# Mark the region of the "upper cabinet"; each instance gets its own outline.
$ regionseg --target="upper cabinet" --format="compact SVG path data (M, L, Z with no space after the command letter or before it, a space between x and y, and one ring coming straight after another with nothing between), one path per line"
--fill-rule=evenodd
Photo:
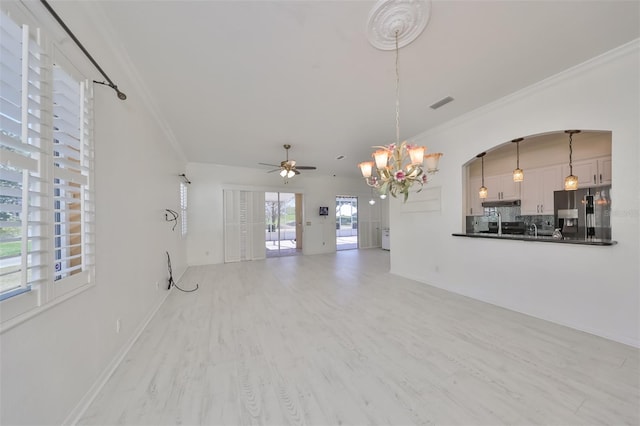
M526 215L545 215L554 214L554 191L563 189L562 166L552 166L550 167L527 170L522 185L521 214Z
M488 195L485 201L512 200L520 199L520 184L515 182L514 183L512 173L493 176L485 177L485 185L488 189Z
M468 206L466 215L473 216L482 216L484 213L484 209L482 206L482 202L483 200L479 198L479 189L482 185L480 177L469 179L469 183L467 189L468 198L467 203Z
M578 177L578 185L580 188L587 187L591 187L611 184L611 157L609 156L573 162L573 174ZM568 164L563 166L563 172L567 177L570 173L570 168Z

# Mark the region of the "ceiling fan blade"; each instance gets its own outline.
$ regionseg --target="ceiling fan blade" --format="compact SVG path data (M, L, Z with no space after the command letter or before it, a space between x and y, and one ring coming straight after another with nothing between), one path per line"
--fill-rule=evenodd
M278 169L275 169L267 171L267 173L271 173L282 170L280 168L276 168Z
M315 170L318 168L314 166L296 166L296 169L305 170Z
M292 169L296 175L299 175L300 173L297 169L293 168L295 169Z
M262 165L274 167L281 167L278 165L271 164L265 163L259 163L257 164Z

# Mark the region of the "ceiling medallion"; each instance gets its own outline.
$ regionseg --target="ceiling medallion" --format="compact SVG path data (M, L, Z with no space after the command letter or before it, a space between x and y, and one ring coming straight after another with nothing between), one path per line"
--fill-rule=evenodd
M370 12L367 24L367 32L370 43L375 47L382 50L392 50L396 49L396 32L397 34L398 49L412 43L423 31L426 27L430 16L431 0L380 0L374 6Z

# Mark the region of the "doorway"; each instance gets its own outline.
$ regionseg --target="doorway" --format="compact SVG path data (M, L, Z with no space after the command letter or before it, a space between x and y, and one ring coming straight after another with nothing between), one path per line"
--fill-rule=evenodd
M358 249L358 202L357 197L347 196L336 196L336 250Z
M265 192L265 223L266 227L265 236L266 258L297 255L302 253L302 222L301 224L302 216L301 212L302 206L302 194L274 192Z

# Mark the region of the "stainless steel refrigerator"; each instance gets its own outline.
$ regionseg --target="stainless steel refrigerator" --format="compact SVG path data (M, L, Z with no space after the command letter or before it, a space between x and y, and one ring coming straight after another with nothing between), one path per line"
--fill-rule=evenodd
M611 185L580 189L573 191L554 191L554 213L556 223L555 227L560 229L564 237L568 238L591 239L589 238L611 240L611 223L610 219L611 205Z

